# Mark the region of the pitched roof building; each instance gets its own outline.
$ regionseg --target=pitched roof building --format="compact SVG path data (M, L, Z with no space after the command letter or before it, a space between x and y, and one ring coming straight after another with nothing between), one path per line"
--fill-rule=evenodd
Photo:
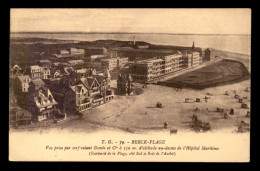
M22 76L18 76L15 83L15 89L19 91L20 92L28 92L29 84L29 83L31 80L31 79L29 75L20 75Z
M41 79L35 79L37 80L32 80L29 84L28 106L28 110L34 115L34 119L38 121L40 121L49 117L52 111L56 110L54 106L58 104L55 99L54 99L52 94L49 89Z

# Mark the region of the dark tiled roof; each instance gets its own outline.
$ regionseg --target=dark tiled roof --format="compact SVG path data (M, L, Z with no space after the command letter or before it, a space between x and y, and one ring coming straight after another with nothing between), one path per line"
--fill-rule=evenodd
M41 86L45 85L45 84L42 79L37 79L30 81L32 82L37 86Z
M79 80L83 83L81 84L84 84L85 87L89 89L91 84L89 84L89 80L86 79L88 78L82 78Z
M104 79L105 81L105 76L99 75L93 75L93 77L97 79L97 80L100 85L103 81Z

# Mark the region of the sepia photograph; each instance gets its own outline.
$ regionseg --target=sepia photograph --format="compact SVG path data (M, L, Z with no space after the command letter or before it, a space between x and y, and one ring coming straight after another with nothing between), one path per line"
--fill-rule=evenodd
M214 9L200 8L166 8L144 9L126 8L111 9L65 8L61 9L41 8L18 8L10 10L9 79L9 161L103 161L116 162L120 161L149 162L250 162L251 53L251 9L243 8L218 8Z

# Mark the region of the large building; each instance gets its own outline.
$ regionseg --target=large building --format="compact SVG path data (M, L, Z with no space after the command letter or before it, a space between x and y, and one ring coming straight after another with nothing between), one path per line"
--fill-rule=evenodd
M37 65L33 65L31 66L30 67L30 72L29 70L30 74L30 77L33 79L39 79L40 78L41 79L43 74L42 71L42 67L41 67Z
M163 70L164 60L160 59L150 59L146 60L136 61L129 63L129 71L132 76L133 80L137 82L145 82L150 80L154 78L155 77L160 76L164 72Z
M104 58L106 59L101 59L101 65L102 69L106 69L107 67L108 70L112 70L117 68L118 66L118 59L116 58Z
M57 105L57 103L53 97L53 96L49 89L41 79L34 79L36 80L32 80L29 84L28 97L28 106L27 104L28 109L32 114L33 112L34 118L35 120L40 121L48 118L49 117L50 117L52 111L56 110L55 105Z
M113 70L119 68L125 68L128 64L129 60L128 62L128 58L124 57L121 58L117 57L118 58L113 57L111 58L105 58L101 59L101 65L102 69L108 68L106 69Z
M184 54L177 52L176 54L172 54L163 56L158 56L157 59L153 58L153 59L142 60L136 61L129 63L129 71L133 78L135 82L146 82L151 80L155 78L156 77L161 76L165 74L178 71L187 68L191 68L199 65L201 61L201 58L199 52L193 51L184 51Z
M90 62L99 61L101 61L99 60L106 57L106 56L102 54L103 55L94 55L88 56L86 57L86 61Z
M72 66L83 65L84 65L84 61L82 60L71 60L67 62Z
M73 55L84 55L85 50L84 49L70 48L69 51L70 54Z
M162 69L161 67L162 71L162 75L163 74L167 73L172 72L172 60L171 56L165 56L161 57L158 57L163 60L162 65Z
M173 50L169 50L153 49L136 49L129 47L121 47L119 48L112 48L108 49L106 55L110 57L128 57L129 61L134 61L134 60L139 58L146 59L162 56L167 56L165 55L173 54L174 52Z
M202 61L201 60L200 53L195 51L192 52L193 61L193 65L192 66L194 67L199 65Z
M199 52L193 51L195 52L191 51L186 51L183 55L183 68L191 68L199 65L202 61L200 60L200 56Z
M171 55L160 57L158 58L161 59L163 60L162 74L180 70L181 68L182 70L183 61L183 57L181 53L179 51L178 53Z
M124 68L128 65L129 61L127 57L121 57L123 58L118 58L117 61L117 67L120 68Z
M173 55L171 55L172 63L172 71L177 71L182 69L183 67L183 57L181 52L179 52Z
M84 49L84 55L87 57L93 55L104 55L102 54L106 53L107 49L103 47L88 47Z

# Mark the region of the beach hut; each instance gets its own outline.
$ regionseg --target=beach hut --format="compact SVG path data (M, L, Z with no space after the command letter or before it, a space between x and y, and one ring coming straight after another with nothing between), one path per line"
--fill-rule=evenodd
M164 129L167 129L168 123L169 122L165 122L164 125Z
M162 103L158 102L157 101L156 108L162 108Z
M246 117L250 117L250 111L247 111Z
M228 118L228 114L226 112L224 115L224 119L227 119Z
M230 114L229 112L230 115L234 115L234 109L232 107L230 110Z
M196 102L200 102L200 98L196 98Z
M239 99L238 101L239 103L243 103L243 99Z
M240 96L236 94L234 97L234 98L239 99L240 97Z
M238 128L238 132L246 132L250 130L250 125L244 121L241 121L241 124Z
M177 131L179 130L175 129L170 129L170 135L173 134L177 134Z
M205 99L210 99L210 96L205 96L204 100Z
M218 108L217 107L217 112L224 112L224 109Z
M248 109L248 105L244 103L241 105L241 108Z
M185 103L189 103L193 102L193 100L189 98L185 98Z

